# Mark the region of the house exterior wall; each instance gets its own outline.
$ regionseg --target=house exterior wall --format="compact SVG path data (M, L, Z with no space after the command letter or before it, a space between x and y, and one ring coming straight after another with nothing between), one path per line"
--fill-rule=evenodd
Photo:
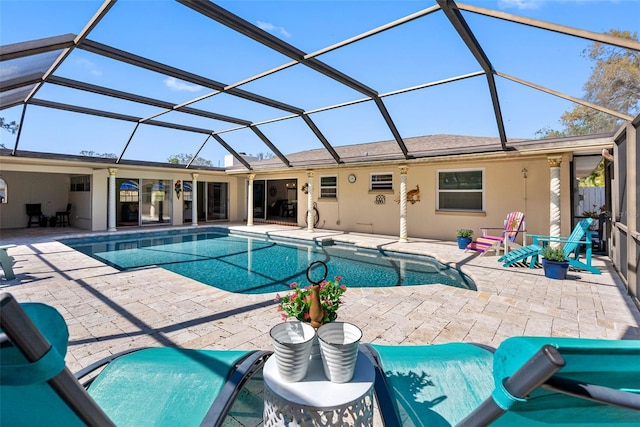
M306 223L307 197L301 190L309 172L313 172L312 198L317 204L320 215L319 227L326 229L399 236L400 224L399 192L400 182L400 166L407 165L407 192L420 186L420 201L407 206L407 229L409 238L413 237L454 240L457 228L472 228L476 236L480 235L480 227L501 227L508 212L519 210L525 212L527 232L531 234L549 234L550 167L546 154L487 158L470 156L457 160L434 158L421 159L404 163L393 162L307 170L291 169L276 171L252 172L257 180L297 179L297 224L304 227ZM44 181L52 204L58 205L53 211L63 208L68 202L73 204L72 219L74 226L99 231L107 230L108 218L108 185L109 167L89 168L67 166L15 165L8 167L4 163L0 172L8 180L10 203L0 207L2 216L0 227L5 228L23 227L26 220L23 212L25 203L30 203L28 187L38 188L39 182ZM459 169L480 169L484 171L484 210L480 212L437 211L437 174L439 170L455 170ZM229 184L228 221L247 221L247 185L249 173L229 174L222 172L197 171L197 182L225 182ZM126 166L116 168L116 178L153 179L192 181L191 171ZM568 235L572 229L570 207L570 154L564 154L561 166L561 235ZM91 175L91 191L88 195L69 193L69 180L72 175ZM370 191L371 174L388 173L393 175L393 191ZM321 176L337 176L337 198L331 199L319 198ZM172 191L172 226L184 225L183 200ZM15 179L21 182L17 193L22 195L18 200L12 183ZM354 184L347 181L350 174L357 176ZM14 178L12 168L18 173ZM525 179L523 169L527 170Z
M545 155L520 159L447 162L420 162L408 163L407 182L407 191L420 188L420 202L407 204L407 227L409 237L429 238L454 241L457 228L471 228L479 236L481 227L501 227L508 213L517 210L525 213L527 232L531 234L549 234L550 172L549 162ZM399 202L400 172L399 165L390 163L371 166L326 168L313 170L313 183L312 196L317 205L320 216L318 228L399 236L400 213ZM437 173L441 170L459 170L464 169L484 170L485 209L481 212L437 211ZM572 228L570 212L570 156L565 154L561 167L561 235L569 235ZM308 181L306 172L256 173L255 180L298 179L298 225L305 226L307 197L301 190L302 185ZM370 180L373 173L393 173L393 191L370 191ZM321 176L337 176L337 198L319 198ZM350 173L357 177L353 184L348 181ZM384 196L384 203L380 203L380 196ZM527 171L525 179L523 171L526 167ZM242 208L246 210L246 201ZM246 192L242 199L246 200Z

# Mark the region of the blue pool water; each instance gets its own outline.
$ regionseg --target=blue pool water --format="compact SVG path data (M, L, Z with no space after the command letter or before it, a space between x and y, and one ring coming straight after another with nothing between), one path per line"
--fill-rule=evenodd
M300 241L275 241L266 237L230 234L226 229L207 228L198 230L177 230L147 233L123 234L88 238L60 240L66 245L95 258L120 270L127 270L157 266L198 281L230 292L250 294L287 291L292 281L307 286L306 269L314 261L324 261L328 268L328 280L339 275L343 277L342 284L351 287L380 287L437 284L476 290L474 282L458 271L438 262L433 258L359 249L343 245L320 246ZM319 274L315 268L313 274ZM312 276L313 281L319 278Z

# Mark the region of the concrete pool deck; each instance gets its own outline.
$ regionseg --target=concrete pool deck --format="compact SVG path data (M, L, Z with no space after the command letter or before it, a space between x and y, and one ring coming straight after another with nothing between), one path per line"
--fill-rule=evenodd
M303 239L330 239L363 247L430 255L442 262L460 269L475 281L478 292L438 285L385 288L348 288L338 318L358 325L364 332L363 341L384 344L416 345L456 341L475 342L495 346L509 336L530 335L613 339L640 339L640 313L608 259L603 256L594 256L594 263L602 272L601 276L579 271L570 271L566 281L546 279L542 270L519 267L504 268L493 254L483 256L458 249L455 242L410 238L408 243L398 243L395 237L318 229L313 234L301 228L265 224L252 226L225 224L216 226L244 232ZM238 295L222 291L157 267L121 272L58 242L57 238L93 234L70 228L34 228L1 231L2 244L16 243L17 247L9 249L9 254L15 257L16 280L0 280L0 292L11 292L19 302L34 301L50 304L62 313L69 327L70 341L66 362L73 373L106 356L127 349L145 346L174 346L205 349L271 349L269 329L281 321L274 299L275 294ZM350 285L346 276L343 284Z

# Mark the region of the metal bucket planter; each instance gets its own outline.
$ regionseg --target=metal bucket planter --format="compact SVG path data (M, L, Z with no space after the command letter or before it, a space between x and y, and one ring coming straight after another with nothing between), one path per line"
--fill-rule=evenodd
M276 325L271 329L270 334L274 348L274 353L276 360L279 373L285 381L292 382L301 381L306 375L308 368L312 345L316 332L314 328L307 323L296 321L290 321Z
M344 322L333 322L322 325L318 330L318 334L324 370L326 376L331 382L340 383L350 382L353 377L356 363L358 355L359 343L362 337L362 331L356 326L352 324Z

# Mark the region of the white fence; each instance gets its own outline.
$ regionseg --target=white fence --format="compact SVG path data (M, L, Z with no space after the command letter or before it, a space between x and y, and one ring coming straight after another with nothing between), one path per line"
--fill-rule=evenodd
M577 209L576 216L582 216L584 211L594 211L599 214L601 206L605 205L605 187L579 187L579 196L580 200Z

